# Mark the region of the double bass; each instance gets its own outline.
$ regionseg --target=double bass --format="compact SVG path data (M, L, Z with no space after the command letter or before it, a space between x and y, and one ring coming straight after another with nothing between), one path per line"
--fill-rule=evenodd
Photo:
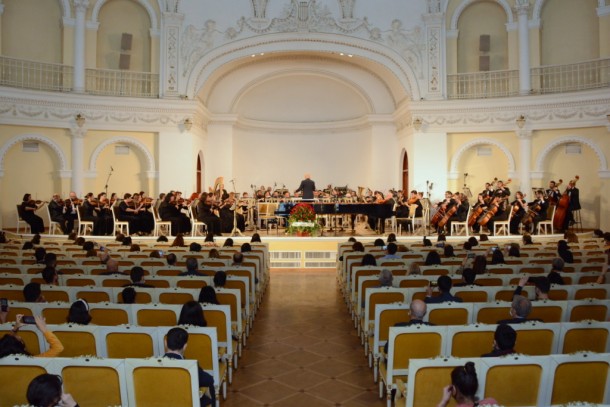
M558 230L563 230L566 218L568 213L570 201L570 198L567 187L562 196L557 204L553 221L553 227ZM571 180L569 183L575 185L579 178L577 174L574 180Z

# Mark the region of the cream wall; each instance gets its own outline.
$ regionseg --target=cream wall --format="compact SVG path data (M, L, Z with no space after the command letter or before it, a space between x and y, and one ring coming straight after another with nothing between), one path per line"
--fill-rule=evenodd
M119 69L119 57L121 53L121 39L122 33L129 33L133 35L132 43L130 71L150 72L151 64L150 19L145 9L137 3L131 0L111 0L102 6L99 15L100 22L97 39L97 67L107 69Z
M479 39L480 35L487 34L491 35L490 51L488 55L490 56L490 70L499 70L508 69L508 36L505 25L507 21L507 17L503 9L496 2L477 2L467 7L461 15L458 23L459 35L457 43L458 49L457 55L458 61L458 73L473 72L479 72Z
M542 65L567 64L599 58L599 37L598 33L599 19L596 12L597 0L547 0L543 7L541 16L542 24Z
M58 0L4 0L4 12L2 16L2 54L11 57L51 63L62 63L62 45L61 10Z

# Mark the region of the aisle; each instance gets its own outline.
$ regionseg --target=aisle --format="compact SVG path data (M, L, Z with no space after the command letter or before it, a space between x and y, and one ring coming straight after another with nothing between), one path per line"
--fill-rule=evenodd
M377 384L373 383L372 372L368 367L364 354L336 286L334 271L291 270L287 271L272 271L270 286L251 335L233 383L230 387L227 401L221 401L221 406L309 406L382 406L386 404L378 398Z

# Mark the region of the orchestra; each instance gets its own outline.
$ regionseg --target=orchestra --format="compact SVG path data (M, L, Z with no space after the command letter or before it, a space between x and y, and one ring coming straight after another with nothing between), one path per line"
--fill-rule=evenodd
M559 188L564 181L549 181L548 188L534 188L535 199L527 203L525 193L517 191L512 199L509 187L510 178L506 183L496 178L486 183L471 207L469 201L470 191L464 183L464 192L446 191L444 199L431 206L428 198L424 198L424 192L413 190L409 192L392 189L385 193L365 187L360 187L356 190L347 187L327 185L322 190L314 190L312 204L346 204L389 205L392 211L341 212L342 216L335 216L334 223L329 221L330 212L320 213L320 224L332 231L334 226L339 227L350 224L354 232L356 222L378 234L384 234L386 221L390 215L395 216L406 231L409 217L423 218L425 207L429 217L424 223L424 234L428 233L427 227L439 234L450 234L452 222L466 222L473 232L494 235L494 222L510 219L510 234L536 233L538 223L547 220L555 207L554 226L560 232L568 229L574 221L573 212L580 209L576 175L562 194ZM62 199L60 194L53 194L48 206L50 219L58 223L64 235L73 232L78 210L82 220L94 222L92 234L101 236L114 234L113 207L118 220L129 222L130 233L137 235L152 235L155 219L153 208L157 209L160 220L172 222L170 233L174 235L191 233L192 219L205 223L208 232L214 235L233 234L258 228L258 202L277 202L276 215L288 218L290 209L303 198L297 191L292 197L285 185L279 188L251 185L252 195L247 192L226 192L223 179L219 177L209 192L191 194L189 199L185 199L180 191L161 192L158 199L147 197L144 191L124 194L122 199L114 192L109 199L104 191L96 196L89 191L81 200L75 192L70 192L67 199ZM48 202L33 201L30 194L25 194L22 203L17 205L20 218L30 225L33 233L43 233L44 221L35 213Z

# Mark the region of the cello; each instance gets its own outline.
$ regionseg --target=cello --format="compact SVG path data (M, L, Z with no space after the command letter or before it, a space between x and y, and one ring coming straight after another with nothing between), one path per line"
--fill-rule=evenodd
M499 209L499 197L494 197L494 199L492 200L488 209L485 213L478 221L479 225L482 226L486 226L489 221L493 217L495 216Z
M567 187L562 196L557 204L553 221L553 227L558 230L563 230L566 218L569 208L570 198ZM577 174L574 180L571 180L569 183L575 185L579 178Z

